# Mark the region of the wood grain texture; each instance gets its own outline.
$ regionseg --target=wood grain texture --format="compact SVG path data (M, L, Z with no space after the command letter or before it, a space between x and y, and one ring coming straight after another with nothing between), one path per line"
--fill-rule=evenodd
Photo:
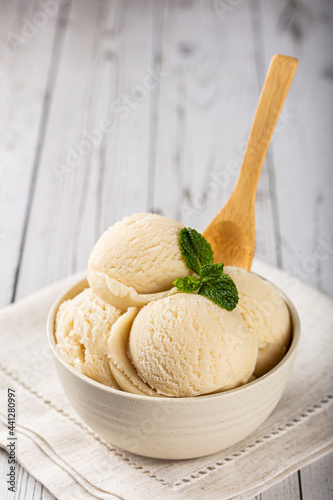
M30 217L23 265L18 285L18 297L23 296L46 284L84 267L91 249L99 234L109 225L125 215L135 211L147 211L147 194L150 91L139 95L151 68L152 3L143 1L130 8L130 2L93 2L86 0L72 2L67 30L57 77L58 82L52 99L37 183L36 194ZM102 124L109 119L108 126L109 133L102 133ZM64 107L64 102L72 104Z
M249 62L253 56L250 31L250 43L244 38L233 37L234 33L248 30L249 12L247 4L241 6L236 17L232 16L228 22L220 19L213 4L198 2L164 2L161 8L163 17L162 28L162 69L169 75L161 84L159 103L157 144L156 149L154 207L157 211L182 219L184 223L203 230L209 219L213 217L230 194L237 175L241 159L238 152L248 134L258 96L256 84L255 67ZM236 119L230 120L231 115Z
M332 280L327 274L332 265L332 257L333 227L329 222L333 209L333 171L331 167L332 149L332 141L328 140L328 131L332 129L332 116L324 110L332 108L332 55L324 48L331 46L333 41L332 18L332 7L330 2L322 0L318 2L256 2L256 9L260 8L261 26L264 42L264 61L268 61L277 50L294 55L301 61L292 87L286 102L286 113L281 124L281 133L277 134L272 145L272 160L275 166L274 175L274 197L281 240L281 266L296 275L301 279L332 295ZM307 228L303 229L305 223Z
M297 472L288 478L267 490L260 495L258 500L281 500L285 499L292 500L303 500L300 493L299 480Z
M301 480L303 496L303 500L311 500L315 498L328 500L333 498L333 454L330 454L310 466L303 469L301 475Z
M28 38L23 37L24 19L31 19L33 14L38 10L38 1L32 0L27 2L17 1L11 2L0 2L1 58L0 83L1 84L0 145L0 211L1 215L0 234L0 271L1 279L0 304L3 306L10 302L14 293L17 267L20 258L22 239L25 229L27 213L32 200L34 179L36 175L38 152L41 144L43 132L44 111L47 107L48 91L52 69L56 62L53 58L55 54L57 25L56 18L50 18L46 28L37 30L35 36Z
M293 272L307 282L333 295L332 228L332 118L331 114L333 61L328 48L332 43L333 24L330 0L284 1L203 2L199 0L166 1L162 0L74 0L65 4L24 43L19 43L10 33L21 35L25 19L32 20L41 7L38 0L0 2L1 49L0 146L0 241L1 305L26 295L42 286L85 266L92 245L106 227L123 216L135 211L153 210L178 219L202 231L228 198L236 181L252 119L269 60L275 52L299 57L300 66L276 129L259 181L256 205L256 257ZM328 500L332 497L331 471L333 459L330 455L264 492L257 500L316 498ZM6 499L52 499L52 495L19 466L17 493L9 498L4 479L7 462L6 452L0 450L0 497ZM103 120L109 120L100 140Z

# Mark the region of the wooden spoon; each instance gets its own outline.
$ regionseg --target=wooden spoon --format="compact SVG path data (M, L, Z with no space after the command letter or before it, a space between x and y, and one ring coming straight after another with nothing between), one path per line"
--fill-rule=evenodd
M255 201L257 186L263 163L277 120L298 65L297 59L281 55L275 55L272 59L265 80L250 133L239 176L235 187L228 201L205 230L204 235L211 245L214 252L215 262L222 262L226 265L233 265L249 270L252 263L255 246Z

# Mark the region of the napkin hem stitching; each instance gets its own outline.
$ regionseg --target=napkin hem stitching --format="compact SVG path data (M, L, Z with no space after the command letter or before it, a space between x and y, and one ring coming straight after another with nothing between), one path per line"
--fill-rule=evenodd
M289 420L284 424L278 426L253 442L240 450L199 470L180 479L173 483L173 488L178 489L198 479L204 475L208 475L218 469L250 451L257 448L266 442L276 438L283 433L287 432L292 428L319 411L333 401L333 394L329 393L318 402L312 405L295 417Z
M81 422L77 420L63 409L59 408L53 403L40 394L23 381L8 368L1 363L0 364L0 369L19 384L26 390L30 392L33 396L42 401L46 405L79 427L88 434L95 440L99 442L116 456L128 465L139 471L145 475L164 485L172 488L174 484L168 482L152 473L149 469L146 469L134 461L127 457L115 447L108 443Z
M125 500L117 494L104 490L100 487L86 480L78 471L74 469L64 460L61 457L46 440L35 432L21 425L17 425L16 430L17 434L33 442L36 447L43 453L54 463L73 478L87 493L94 495L94 498L102 499L103 497L99 494L111 494L121 500ZM9 453L8 447L4 444L4 449ZM23 463L21 457L17 456L18 461ZM4 416L0 411L0 416L2 416L2 420L5 420ZM98 493L92 493L91 490L98 490ZM37 440L39 440L43 443L43 445ZM5 426L4 422L1 424ZM51 454L48 450L51 450Z
M24 388L30 392L33 396L40 400L49 407L79 427L88 434L95 440L99 442L116 456L128 465L141 472L152 479L174 490L178 490L192 482L199 479L203 476L208 475L252 450L257 448L266 442L274 439L281 434L286 432L328 405L333 399L333 394L328 394L319 401L310 406L294 417L283 424L278 426L242 449L197 471L182 478L172 483L165 480L157 476L134 461L132 461L116 448L112 446L95 433L83 423L77 420L63 409L59 408L53 403L40 394L23 381L8 368L0 362L0 369Z

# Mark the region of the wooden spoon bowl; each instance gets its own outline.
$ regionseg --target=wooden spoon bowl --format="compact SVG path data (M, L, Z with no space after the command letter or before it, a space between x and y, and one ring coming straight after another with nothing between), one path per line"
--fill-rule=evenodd
M235 265L238 267L244 267L245 263L249 263L252 262L254 250L251 250L254 244L250 239L254 233L254 229L246 233L242 228L231 220L222 220L215 224L213 238L207 230L204 233L205 238L211 243L214 253L215 262L222 262L226 265Z

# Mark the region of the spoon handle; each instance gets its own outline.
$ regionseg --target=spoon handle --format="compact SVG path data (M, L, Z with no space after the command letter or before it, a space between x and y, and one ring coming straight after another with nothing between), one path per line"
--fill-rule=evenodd
M298 62L295 58L276 54L273 56L266 77L262 91L259 100L255 116L250 133L239 176L235 187L231 197L235 203L235 197L239 203L247 210L254 209L256 190L264 159L279 115L295 73L297 68Z

